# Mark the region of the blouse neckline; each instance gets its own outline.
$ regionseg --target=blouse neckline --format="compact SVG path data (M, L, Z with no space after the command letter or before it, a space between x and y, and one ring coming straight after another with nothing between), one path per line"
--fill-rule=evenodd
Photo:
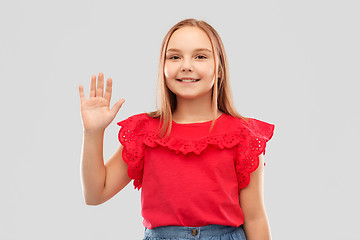
M172 120L172 124L179 126L193 126L206 125L211 123L212 121L213 120L203 122L189 123L176 123L176 122ZM222 118L225 114L226 113L222 113L215 121L216 122Z

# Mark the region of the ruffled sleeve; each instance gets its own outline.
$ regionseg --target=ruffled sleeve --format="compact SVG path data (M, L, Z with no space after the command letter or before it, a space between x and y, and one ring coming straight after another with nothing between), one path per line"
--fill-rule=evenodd
M134 188L139 190L142 186L143 171L145 146L143 142L147 134L148 119L147 114L144 113L140 114L134 115L124 120L117 123L121 128L119 131L118 138L120 142L124 147L122 153L122 157L128 166L128 176L132 179L134 179Z
M255 119L250 118L248 123L242 122L241 130L245 136L245 141L239 144L237 150L236 164L236 168L239 186L239 190L246 187L250 181L250 173L254 172L258 168L259 164L259 155L263 153L265 156L266 143L272 138L275 126L275 125L268 123Z

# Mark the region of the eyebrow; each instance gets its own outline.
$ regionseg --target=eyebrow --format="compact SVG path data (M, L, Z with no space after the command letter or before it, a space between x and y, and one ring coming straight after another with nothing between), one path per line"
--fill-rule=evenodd
M193 50L196 52L201 51L205 51L212 52L212 51L206 48L200 48ZM168 49L167 52L172 51L177 51L177 52L181 51L181 50L174 48L170 48L172 49Z

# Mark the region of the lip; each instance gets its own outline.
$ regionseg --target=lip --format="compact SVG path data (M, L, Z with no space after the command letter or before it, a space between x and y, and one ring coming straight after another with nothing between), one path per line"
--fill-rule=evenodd
M199 80L199 79L188 77L185 77L177 79L178 80Z
M191 84L195 84L200 81L198 80L200 79L194 79L198 81L192 81L188 82L182 81L179 79L176 80L181 84L190 85Z

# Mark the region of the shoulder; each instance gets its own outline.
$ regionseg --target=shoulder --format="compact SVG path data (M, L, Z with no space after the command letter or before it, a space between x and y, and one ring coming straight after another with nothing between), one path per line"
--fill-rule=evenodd
M245 188L250 182L250 173L254 172L260 165L263 169L264 158L266 146L268 141L272 138L274 130L275 125L264 121L253 118L248 118L247 122L241 119L238 126L240 130L240 134L245 141L238 145L236 167L239 184L239 189Z
M272 138L275 126L274 124L270 123L254 118L241 118L229 115L228 114L225 123L225 125L230 126L234 126L239 130L247 135L259 137L266 139L267 141L271 139Z
M271 139L273 135L275 127L275 125L271 123L266 122L258 119L253 118L249 118L248 126L252 133L257 136L263 138L267 141Z
M134 122L145 121L149 118L146 113L139 113L128 117L125 119L117 123L119 126L123 126L130 123Z
M121 128L120 131L122 133L140 135L144 135L151 132L156 132L158 128L159 124L159 120L160 119L151 117L146 113L140 113L133 115L117 123Z
M135 114L121 121L117 122L117 125L124 127L130 125L135 124L139 125L140 124L144 124L150 122L155 122L159 120L156 118L151 117L146 113L137 113L139 114Z

